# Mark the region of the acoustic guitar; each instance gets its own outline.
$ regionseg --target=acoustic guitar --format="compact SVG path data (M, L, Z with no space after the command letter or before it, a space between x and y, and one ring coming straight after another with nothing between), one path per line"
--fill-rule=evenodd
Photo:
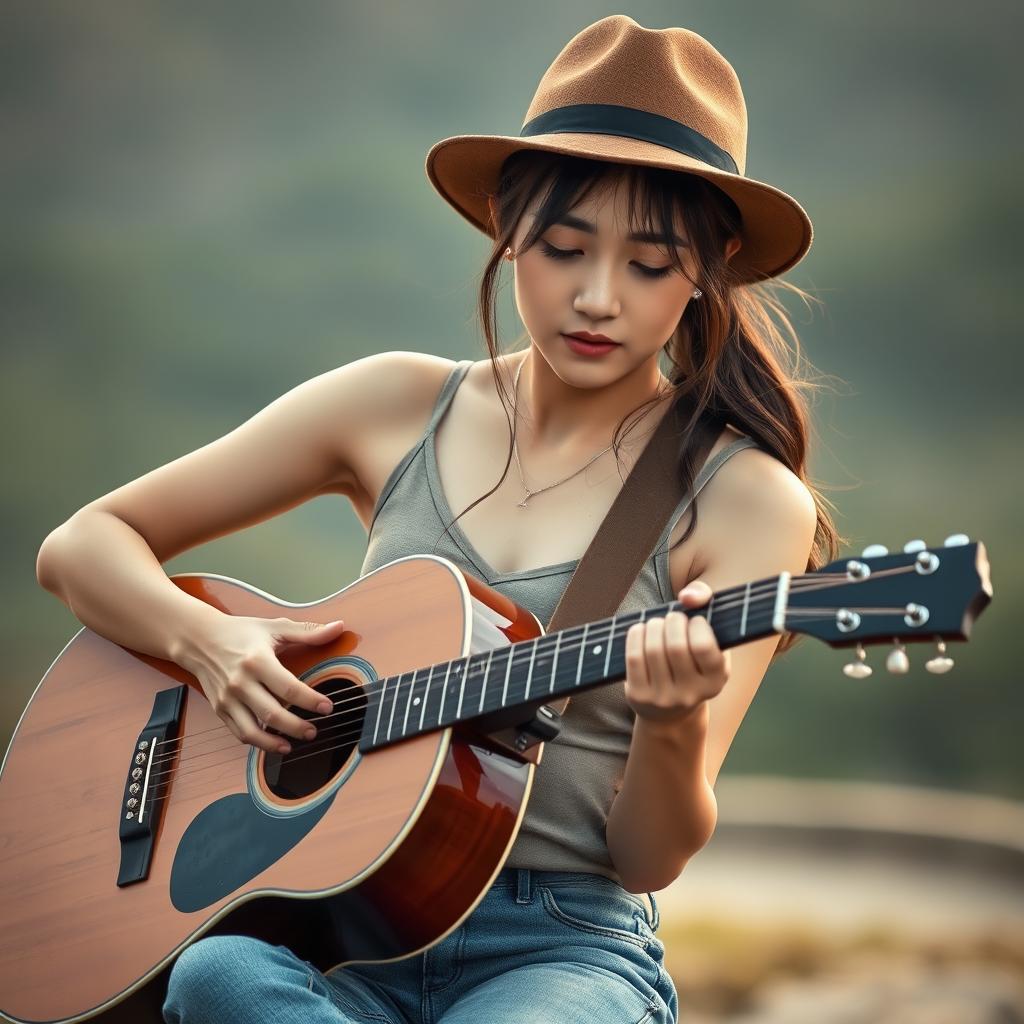
M330 644L279 653L283 665L334 703L330 715L292 709L319 727L314 741L293 740L290 754L272 754L239 742L213 712L196 678L175 664L130 650L83 628L67 644L40 681L17 726L0 773L0 1016L16 1022L159 1021L167 974L179 952L209 933L247 934L287 946L325 971L347 962L399 960L426 949L456 928L482 899L515 841L545 744L558 732L558 717L546 702L625 678L625 635L629 625L680 608L677 601L546 634L535 615L442 557L416 555L389 562L328 597L304 605L283 601L235 579L200 573L171 576L178 588L230 615L280 617L300 608L302 620L346 622L347 630ZM906 671L905 643L935 642L939 649L926 665L938 673L951 667L946 641L964 641L992 594L984 546L957 534L937 549L913 541L899 554L879 548L802 575L782 574L718 591L707 605L686 613L706 615L723 649L789 630L856 652L846 671L855 678L870 673L864 645L893 642L888 668Z

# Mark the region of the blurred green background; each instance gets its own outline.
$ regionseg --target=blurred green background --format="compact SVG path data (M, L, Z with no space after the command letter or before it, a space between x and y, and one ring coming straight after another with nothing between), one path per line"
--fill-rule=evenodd
M626 13L649 28L682 25L704 34L734 64L744 85L751 122L747 174L795 194L816 223L814 248L789 278L822 298L825 311L794 310L807 356L833 384L816 399L812 473L838 507L849 550L964 532L987 543L997 597L947 677L924 672L925 647L912 647L910 676L885 673L883 647L871 650L874 676L857 682L841 674L845 655L808 640L772 667L733 746L724 772L888 780L1024 797L1022 708L1011 614L1020 597L1020 410L1021 61L1024 8L1015 3L632 2L626 8L589 3L305 3L7 0L0 16L2 424L5 437L2 600L6 677L0 701L0 736L5 744L38 680L80 624L35 578L35 557L45 534L89 500L228 431L299 381L374 351L400 348L482 359L473 301L487 243L435 194L422 169L427 149L444 135L517 132L538 81L565 41L609 13ZM366 537L344 498L328 497L174 559L166 569L231 575L291 601L313 601L346 585L359 574ZM519 333L509 289L502 294L505 340Z

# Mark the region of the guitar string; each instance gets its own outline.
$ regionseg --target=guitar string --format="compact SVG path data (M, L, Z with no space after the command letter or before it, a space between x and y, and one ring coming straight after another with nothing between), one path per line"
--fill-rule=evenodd
M200 738L212 734L211 739L221 739L227 726L215 726L186 736L173 738L154 744L154 751L157 747L169 748L179 743L183 744L179 752L185 749L184 740L195 741L187 744L194 756L206 756L194 753L194 748L208 741ZM790 592L805 592L824 588L832 585L819 582L822 578L821 573L803 574L796 580L797 586L790 586ZM721 603L714 603L712 611L719 613L719 622L722 614L729 613L744 602L739 597L739 593L745 590L745 585L720 592L724 594L737 593L737 600L727 600ZM346 704L362 701L366 699L360 695L353 698L348 698L334 704L335 711L326 713L314 720L318 722L325 722L339 713L346 713L337 709L343 709ZM602 629L592 632L587 637L587 643L605 639L608 626ZM570 653L578 651L581 645L571 642L560 644L559 649L559 656L563 652ZM911 571L913 567L899 567L888 570L882 570L877 573L873 574L874 578L884 575ZM777 589L776 577L769 578L772 582L767 586L763 585L759 586L762 591L770 589L773 596ZM387 681L399 679L408 673L404 672L373 681L382 683L382 688ZM763 602L763 597L756 596L749 606L753 608L756 615L758 605ZM584 627L571 627L562 633L563 637L570 636L572 632L580 631ZM534 639L538 642L558 634L543 634ZM678 602L669 602L669 611L681 607ZM423 666L415 670L409 670L417 673L432 666ZM160 753L173 755L175 751L164 749ZM846 574L827 574L830 576L846 578ZM450 659L452 664L466 659L462 658ZM279 735L288 740L292 739L276 732L273 735ZM582 633L577 637L571 637L582 641ZM635 623L630 623L624 628L628 628ZM524 645L532 641L523 641ZM440 662L441 666L449 662ZM232 734L232 739L238 742ZM752 594L756 593L752 587ZM616 624L617 631L620 624ZM798 609L790 609L791 612ZM496 650L503 650L503 647ZM620 634L616 633L616 637Z
M351 744L337 742L341 740L349 740L362 736L364 730L362 724L355 730L337 736L338 729L346 728L353 724L351 721L341 721L322 731L312 740L308 741L308 747L299 747L299 752L294 750L289 754L277 754L282 760L283 767L311 756L322 756ZM237 755L228 759L192 768L191 770L178 772L174 767L156 776L172 775L174 777L157 783L153 788L153 795L156 799L156 789L168 786L170 782L191 777L210 769L235 762ZM804 617L804 621L811 621L815 619L826 621L833 617L835 609L798 609ZM197 756L202 757L228 750L243 754L247 759L250 753L236 741L229 745ZM865 614L888 614L897 613L905 609L901 606L893 608L866 608L856 609ZM331 745L317 749L311 749L323 743L328 737ZM449 723L448 725L436 727L435 731L451 727L458 723ZM267 751L267 755L277 753ZM764 622L771 621L764 618ZM198 759L194 757L188 761ZM488 711L495 710L491 707ZM185 795L186 791L179 795Z
M720 616L743 604L745 585L734 588L729 588L720 592L720 597L731 596L714 602L711 608L712 614L716 613ZM794 577L790 587L790 592L802 592L808 589L813 589L820 585L818 581L823 578L820 574L806 574L800 577ZM581 639L583 626L575 626L562 630L563 642L560 646L560 651L578 650L578 645L573 644L574 640ZM207 733L222 733L223 727L215 727L190 734L186 737L177 737L158 742L157 746L168 747L187 739L196 740ZM752 584L751 595L755 600L760 599L760 592L769 591L774 595L777 590L777 577L771 577L768 584ZM558 635L547 633L531 639L538 642ZM588 635L588 643L592 640L601 637L602 633L598 631ZM677 601L669 602L670 610L682 607ZM828 578L846 578L845 574L828 574ZM327 713L316 721L322 721L332 716ZM422 666L415 671L421 671L432 666ZM385 679L398 678L398 676L390 676ZM453 663L462 659L450 659ZM383 679L373 681L383 683ZM524 644L532 642L527 639ZM407 673L398 673L399 676Z
M340 701L334 706L344 709L335 713L323 716L319 721L323 722L329 719L351 714L353 704L366 706L368 702L364 694L361 693L354 698ZM235 748L240 742L232 734L230 743L226 746L221 745L199 753L190 748L187 760L191 764L203 758L211 756L223 750ZM795 614L799 613L806 622L815 617L820 617L819 612L826 618L831 616L834 612L834 608L819 609L805 609L795 608L790 610ZM308 741L299 740L298 743L319 744L325 736L330 736L336 732L336 727L329 727L325 729L321 729L316 737ZM905 610L901 607L887 609L861 609L866 613L871 614L896 613ZM282 754L278 751L267 751L293 760L297 757L294 748L288 753ZM175 759L172 751L170 755L154 761L155 765L164 764ZM194 767L192 771L202 771L224 762L215 762L211 764L207 764ZM503 706L500 701L496 706L486 708L480 712L482 716ZM588 645L591 640L603 640L603 632L599 631L592 637L588 637ZM216 740L220 742L227 730L223 728L217 732ZM281 735L284 742L294 742L291 737L285 736L275 731L274 735ZM178 763L177 768L181 769L186 758L182 756ZM578 649L579 645L564 648L569 652ZM181 777L192 773L183 771L179 773ZM399 693L394 700L400 701L402 693ZM400 680L401 675L388 678ZM335 726L341 726L347 723L339 722ZM175 768L170 768L167 772L174 772ZM157 775L167 774L162 772ZM475 693L471 699L475 699ZM164 755L169 752L163 751ZM346 709L345 705L350 705ZM465 694L463 690L463 698Z
M582 639L582 632L576 637L571 637L569 632L582 631L583 627L571 627L562 633L563 637L570 636L570 640L559 645L559 656L563 653L572 653L580 650ZM215 727L184 737L173 738L154 745L165 748L169 747L185 738L194 739L209 733L216 733L218 738L222 735L224 727ZM324 722L338 714L338 709L342 708L349 703L365 700L363 696L350 697L334 703L335 711L323 715L315 719L316 722ZM611 619L607 621L600 629L591 631L587 637L588 646L591 642L601 641L605 638L611 625ZM715 604L713 611L718 613L720 622L722 615L731 612L741 601L723 604ZM381 683L382 690L386 681L399 679L409 672L405 672L386 677L374 681ZM623 630L623 623L615 623L615 637L623 634L633 623L626 624ZM534 639L538 641L556 636L558 634L544 634ZM681 607L678 602L670 602L670 609ZM435 666L423 666L413 671L418 672ZM450 659L452 664L463 661L463 658ZM777 588L777 584L773 584L771 588L773 595ZM445 665L449 662L441 661L438 665ZM161 753L174 753L165 749ZM532 641L523 641L524 646ZM507 648L496 648L497 652ZM571 642L574 640L581 641L576 643ZM757 605L761 603L758 598ZM755 606L755 601L750 603ZM195 746L191 743L190 748Z
M286 755L276 754L281 758L282 768L310 757L323 756L346 747L355 747L364 730L360 728L344 735L346 741L356 740L353 742L336 742L344 737L332 736L331 741L333 745L317 750L309 750L303 753L294 752ZM194 777L211 768L233 763L239 759L237 755L219 762L214 765L206 765L178 775L171 771L163 774L170 774L174 776L155 786L149 798L156 800L165 794L155 792L161 788L165 789L180 778L196 781ZM205 784L188 787L186 782L185 788L175 791L176 797L180 799L203 793L207 788ZM311 747L320 743L323 738L346 723L341 723L309 742ZM832 618L834 609L826 609L827 614L816 617L824 621ZM234 743L229 747L221 749L242 752L239 744ZM444 728L451 728L454 722L446 726L438 727L436 731L440 731ZM250 751L244 751L244 757L248 759ZM871 609L863 609L869 613ZM265 752L269 755L274 752Z
M346 742L362 735L363 726L338 736L336 730L346 728L354 724L350 721L342 721L323 731L311 741L300 741L308 744L286 755L276 754L282 761L282 767L312 756L323 756L352 744ZM237 761L240 754L247 759L251 755L244 745L236 741L228 745L197 756L204 757L230 750L234 756L208 764L194 767L187 771L179 771L180 764L163 772L157 773L150 777L169 776L151 788L151 795L155 800L160 794L155 791L182 779L191 779L206 771ZM176 792L176 796L186 796L199 790L203 787L194 787ZM330 745L314 750L312 748L322 743L327 738ZM452 726L437 726L436 732ZM771 619L762 615L761 618L765 624ZM269 755L276 752L265 751ZM190 763L196 758L188 758Z

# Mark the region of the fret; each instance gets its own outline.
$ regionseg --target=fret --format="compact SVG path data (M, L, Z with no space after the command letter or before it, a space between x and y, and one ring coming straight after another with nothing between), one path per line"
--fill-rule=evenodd
M502 707L506 706L510 675L514 653L516 648L513 646L509 648L509 656L507 660L503 683L502 695L499 706Z
M390 739L393 725L395 709L398 703L398 697L400 692L402 676L397 677L395 686L390 689L390 713L388 719L388 726L386 732L386 738Z
M603 668L602 675L605 679L609 677L609 666L612 653L613 645L616 639L616 616L613 615L610 622L609 634L606 647L607 651L605 661Z
M620 620L618 629L610 648L608 664L605 669L605 678L610 679L623 679L626 674L626 661L625 652L626 648L625 631Z
M430 667L425 687L420 714L418 729L422 732L424 725L424 720L430 693L431 684L434 672L438 666L434 665Z
M459 694L455 716L456 721L461 718L466 683L471 673L472 667L470 659L466 659L461 664L461 671L459 677Z
M533 667L536 656L539 639L535 638L530 645L532 649L529 663L526 672L526 683L524 693L524 700L528 699L532 680Z
M772 618L772 628L780 634L784 632L787 606L788 602L790 581L791 575L789 571L783 571L778 577L777 591Z
M448 691L449 679L452 669L455 664L454 660L447 663L444 681L441 690L441 697L439 710L437 718L437 723L439 726L442 722L445 702Z
M708 625L710 625L714 608L715 595L713 594L709 600L707 605L706 618Z
M749 604L751 585L749 581L744 588L744 595L739 632L740 639L744 637L746 633L746 628Z
M415 689L417 675L420 670L413 671L412 679L410 680L409 691L406 698L405 711L402 727L402 736L407 735L408 731L408 723L409 713L412 706L413 696Z
M587 635L590 625L589 623L584 626L584 630L579 647L579 655L577 661L577 666L575 684L578 687L581 678L584 655L586 651L587 639Z
M374 744L378 743L379 730L383 706L383 699L384 691L389 680L387 678L379 680L380 686L374 688L377 698L377 714L374 728L373 739Z
M552 667L549 679L548 693L553 695L555 684L555 677L560 649L561 641L563 635L562 631L558 631L555 635L555 644L552 662Z
M457 689L457 708L461 708L465 685L466 661L458 659L453 662L452 669L446 691L446 696L450 695L454 696ZM459 716L458 709L452 717L450 721L457 721ZM449 721L444 724L450 724Z
M484 708L488 678L491 665L494 653L493 647L489 652L486 664L483 671L481 685L480 699L478 708L478 712L482 712Z

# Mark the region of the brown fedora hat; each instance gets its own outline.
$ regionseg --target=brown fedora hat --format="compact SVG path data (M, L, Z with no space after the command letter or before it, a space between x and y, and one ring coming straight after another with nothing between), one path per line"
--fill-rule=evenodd
M528 149L677 170L705 178L735 201L743 217L742 245L731 264L746 284L774 276L792 268L809 250L813 235L811 221L797 201L780 189L744 176L747 133L746 105L737 75L726 59L702 36L683 28L647 29L626 15L611 15L589 25L568 42L542 77L518 136L460 135L438 141L426 155L426 173L439 194L473 225L493 238L487 196L496 192L502 163L513 151Z

